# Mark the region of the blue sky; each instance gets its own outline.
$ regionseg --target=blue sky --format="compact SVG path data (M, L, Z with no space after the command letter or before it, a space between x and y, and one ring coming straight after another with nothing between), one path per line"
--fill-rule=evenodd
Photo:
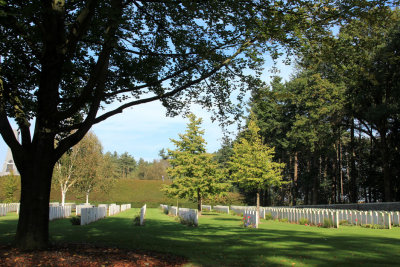
M159 158L158 153L163 148L174 148L169 138L177 139L179 133L184 133L188 120L180 116L172 118L165 116L165 109L160 102L153 102L125 110L123 113L112 117L92 127L92 131L97 135L103 146L103 151L117 152L122 153L127 152L136 159L142 158L148 161ZM207 143L207 149L209 153L214 152L220 148L223 133L217 122L212 123L210 119L211 114L200 108L195 106L191 111L198 117L203 118L202 128L206 130L204 137ZM293 68L282 63L278 63L277 68L281 70L280 76L288 80ZM1 169L5 158L8 147L0 137L0 164ZM268 71L269 66L267 65L263 76L263 80L269 83L271 74ZM16 124L12 124L16 128Z

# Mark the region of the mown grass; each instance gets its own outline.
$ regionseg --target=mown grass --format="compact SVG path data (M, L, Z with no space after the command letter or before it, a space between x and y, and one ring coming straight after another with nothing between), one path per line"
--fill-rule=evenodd
M109 193L105 193L101 191L96 191L90 194L89 199L90 203L96 204L101 203L116 203L120 204L125 203L131 203L133 207L141 207L145 202L148 207L158 207L160 203L171 205L176 205L176 199L168 198L161 190L164 184L171 184L171 181L153 180L116 179L115 182ZM240 205L243 204L242 199L239 193L229 193L228 201L224 203L224 201L219 201L218 204ZM77 203L85 201L85 195L71 191L67 193L67 202L73 202ZM60 191L58 187L53 187L51 193L51 201L60 202ZM179 204L186 207L195 208L196 204L188 200L179 200ZM207 203L211 205L215 203Z
M148 207L158 207L160 203L171 205L176 205L176 199L168 198L161 190L164 184L169 184L172 182L168 180L164 181L160 180L146 180L124 179L116 179L114 184L109 192L105 193L104 191L94 191L89 196L89 202L93 204L106 203L116 203L120 204L125 203L131 203L135 207L141 207L145 202ZM243 205L243 199L239 193L229 193L228 197L224 199L219 199L214 203L205 203L208 204L212 204ZM67 191L67 197L66 202L80 203L85 202L85 195L71 190ZM52 186L50 198L51 202L61 202L61 197L60 188L57 186ZM5 179L0 179L0 202L5 199ZM180 200L179 202L180 206L195 208L197 204L187 200ZM17 190L14 193L14 202L18 202L20 194L20 182L18 178Z
M400 259L400 228L394 228L390 230L377 230L358 227L342 227L338 229L330 229L283 223L275 221L263 221L259 229L249 229L240 227L241 221L240 217L209 212L203 214L200 218L199 227L193 228L179 224L175 219L163 214L159 209L149 209L146 218L146 225L141 227L133 226L133 218L138 212L138 208L130 210L85 226L72 226L68 219L57 220L50 223L51 241L56 242L93 243L106 246L115 246L139 250L147 250L177 254L186 257L190 260L191 265L206 266L398 266ZM16 227L17 215L9 215L0 218L0 243L10 242Z

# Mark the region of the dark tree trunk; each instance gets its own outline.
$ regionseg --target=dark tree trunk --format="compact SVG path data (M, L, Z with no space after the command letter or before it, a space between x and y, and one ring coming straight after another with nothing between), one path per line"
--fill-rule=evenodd
M350 193L350 202L353 203L357 203L358 201L357 179L357 174L356 170L355 157L356 157L355 152L355 132L354 134L355 127L354 122L354 118L352 119L351 128L351 134L350 139L351 137L350 144Z
M339 163L340 187L340 196L339 201L340 203L344 203L344 194L343 177L343 152L342 147L341 140L339 140Z
M304 195L305 193L304 201L304 205L308 205L309 203L309 189L308 184L305 188L305 192Z
M28 250L37 249L42 249L48 247L49 233L49 205L51 186L51 181L54 164L50 153L37 150L42 153L31 153L32 156L28 159L24 161L22 167L19 166L21 177L21 193L19 217L16 235L16 244L19 248Z
M390 202L392 201L391 175L390 160L390 156L388 155L389 151L386 150L388 149L382 148L383 171L384 179L384 201L386 202Z
M299 153L295 152L294 157L294 169L293 178L292 193L293 201L292 199L293 206L296 206L297 202L297 190L298 172L298 154Z
M336 204L338 196L337 191L337 170L336 159L332 164L332 187L331 185L332 203L335 204Z
M372 189L370 185L369 188L368 193L369 191L368 199L369 201L367 202L371 203L372 201Z
M260 213L260 191L262 190L258 189L257 191L256 198L256 228L258 228L258 225Z
M201 193L199 188L198 187L197 192L198 211L201 215L202 209L202 198Z
M314 171L312 171L313 178L312 195L312 204L314 205L318 204L318 195L319 187L320 171L317 173ZM320 168L319 167L317 168L315 161L316 161L314 156L312 160L312 169L316 169L320 170Z

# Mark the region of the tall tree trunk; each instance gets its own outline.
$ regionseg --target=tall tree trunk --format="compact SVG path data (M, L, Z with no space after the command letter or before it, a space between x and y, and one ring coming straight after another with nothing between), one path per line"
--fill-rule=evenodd
M369 201L371 204L372 200L372 193L373 195L371 184L372 179L373 167L373 157L374 159L373 150L373 139L371 135L370 137L370 141L369 156L368 173L368 178L369 196Z
M91 192L87 191L86 192L86 203L88 206L89 202L89 193Z
M322 176L323 184L326 184L326 182L328 178L328 162L327 164L328 158L324 156L323 167L324 165L323 170ZM329 187L325 188L324 189L324 193L325 191L328 196L326 197L327 203L328 204L332 204L331 201L331 196L329 196L329 192Z
M197 191L197 199L198 207L198 211L201 215L202 209L202 196L200 190L200 188L198 188Z
M294 168L293 179L292 192L293 202L293 206L296 206L297 194L297 190L298 172L298 152L296 151L294 155Z
M307 205L311 204L310 201L310 183L309 179L311 179L311 161L308 157L307 162L307 175L308 173L307 181L305 187L305 203L303 204Z
M331 186L332 194L332 199L333 204L336 204L338 196L337 191L337 179L338 175L337 160L337 156L336 158L332 163L332 188Z
M371 203L372 201L372 189L370 185L368 188L369 189L368 192L369 192L368 197L368 202Z
M65 206L65 202L66 194L67 190L61 186L61 206Z
M307 184L305 187L305 194L304 201L304 205L308 205L309 203L309 188Z
M384 190L384 201L387 202L391 202L392 200L391 176L390 159L390 152L387 146L387 142L386 137L381 136L381 154L383 162Z
M312 196L312 204L314 205L318 204L318 194L319 186L320 171L318 171L319 173L315 173L315 171L313 171L313 179ZM320 167L316 168L315 157L313 157L312 162L312 168L320 170Z
M363 187L364 191L364 195L365 203L368 203L368 200L367 187L365 183Z
M344 197L343 174L343 151L342 147L341 140L339 140L339 159L340 183L340 203L343 203L344 201Z
M355 131L354 119L353 117L351 124L350 148L350 202L353 203L357 203L358 199L357 180L357 176L355 160L355 135L354 131Z
M19 248L28 250L37 249L42 249L48 246L49 233L48 229L49 221L49 205L51 185L51 181L54 164L49 153L41 153L41 157L32 153L30 157L25 159L23 164L18 165L21 177L21 193L19 217L16 235L16 244Z
M259 221L260 215L260 189L257 190L256 205L256 228L258 228Z

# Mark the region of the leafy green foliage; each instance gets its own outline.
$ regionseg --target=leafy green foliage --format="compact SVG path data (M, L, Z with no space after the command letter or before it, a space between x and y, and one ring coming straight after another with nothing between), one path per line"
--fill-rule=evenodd
M261 84L253 89L250 106L257 118L260 131L265 143L275 148L276 159L286 164L284 171L285 180L290 181L290 185L272 193L275 205L317 204L328 203L388 200L397 200L399 196L399 170L398 166L400 141L398 125L400 96L398 88L398 58L396 50L399 41L399 11L383 4L341 25L336 31L322 35L317 42L312 35L307 37L302 47L296 74L283 84L280 78L275 77L269 86Z
M12 203L17 201L15 195L16 192L18 188L18 182L19 176L9 175L6 176L1 178L6 180L4 186L4 202L7 203Z
M140 221L140 216L141 218L140 214L141 213L137 214L136 214L133 219L133 225L136 226L141 226Z
M265 220L274 220L273 215L272 217L271 213L267 213L266 215L265 213Z
M309 224L309 220L306 218L300 218L299 223L300 225L304 225Z
M85 138L81 142L81 148L79 152L79 158L75 167L75 174L78 178L73 186L77 191L86 194L86 202L88 202L89 194L94 190L100 190L104 192L108 192L113 183L112 174L112 166L110 166L111 162L104 158L102 154L102 147L100 141L94 133L89 132Z
M71 224L74 225L80 225L81 223L81 216L72 216L70 219Z
M250 120L248 126L248 130L245 134L245 137L240 138L234 145L233 150L233 155L230 162L231 175L235 181L241 186L249 190L255 189L260 190L268 186L278 186L282 184L282 169L285 164L274 162L274 148L271 148L263 144L259 132L259 128L256 123L254 116Z
M332 228L334 227L333 220L329 218L325 218L322 226L325 228Z
M164 191L169 197L187 198L198 201L199 207L202 200L211 197L219 195L227 191L229 184L226 180L224 174L211 154L206 153L205 145L205 141L202 136L205 131L200 129L201 119L197 119L194 114L189 114L189 121L185 134L179 134L180 140L171 139L177 150L169 150L169 162L171 167L167 169L169 178L173 181L171 185L165 186Z

